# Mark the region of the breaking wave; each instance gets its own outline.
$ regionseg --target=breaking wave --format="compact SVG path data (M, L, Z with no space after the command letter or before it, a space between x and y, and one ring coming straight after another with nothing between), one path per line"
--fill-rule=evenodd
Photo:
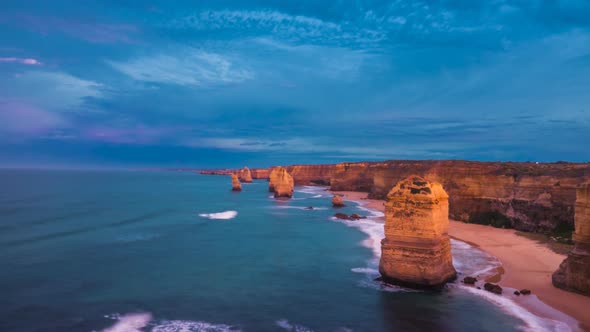
M225 211L223 212L215 213L203 214L199 214L200 217L211 219L225 219L223 220L231 219L235 218L238 214L238 212L236 211Z
M118 321L114 324L100 332L145 332L149 331L154 332L240 332L240 329L226 324L216 324L200 321L170 320L153 321L153 316L149 313L133 313L122 315L117 314L104 316Z
M313 332L313 330L304 326L293 324L289 322L289 321L285 319L282 319L275 322L277 326L286 331L301 332Z
M117 322L113 325L101 331L103 332L142 332L141 330L149 324L152 319L152 315L148 313L131 313L131 314L107 316L107 318L117 319Z

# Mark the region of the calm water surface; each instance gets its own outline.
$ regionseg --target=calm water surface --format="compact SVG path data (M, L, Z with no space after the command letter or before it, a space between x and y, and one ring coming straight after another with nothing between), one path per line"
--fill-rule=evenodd
M374 282L376 257L367 240L368 235L378 236L383 228L370 220L354 227L331 219L330 197L323 188L299 187L292 201L278 202L270 198L265 180L245 185L242 193L230 192L230 178L177 172L27 171L2 170L0 177L0 331L351 331L513 331L531 328L532 324L509 313L512 309L492 303L456 285L440 293L414 292L386 289ZM487 264L478 254L464 248L461 269L482 268L472 264ZM232 219L211 219L198 214L226 212L217 218L230 218L234 214L228 211L238 212ZM368 214L352 203L341 212ZM315 210L303 210L307 206L315 206Z

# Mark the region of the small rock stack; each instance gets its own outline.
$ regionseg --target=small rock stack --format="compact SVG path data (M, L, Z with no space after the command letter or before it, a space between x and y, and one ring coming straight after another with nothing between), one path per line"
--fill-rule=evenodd
M242 189L242 187L237 175L235 174L231 174L232 182L232 191L241 191Z
M293 178L287 171L284 167L276 167L271 171L269 178L269 191L274 193L274 198L290 198L293 196L294 186L294 182Z
M244 167L243 169L239 171L239 180L244 183L252 183L253 181L250 169L248 167Z
M342 196L338 195L334 195L332 199L332 203L333 207L344 207L345 205L343 201Z

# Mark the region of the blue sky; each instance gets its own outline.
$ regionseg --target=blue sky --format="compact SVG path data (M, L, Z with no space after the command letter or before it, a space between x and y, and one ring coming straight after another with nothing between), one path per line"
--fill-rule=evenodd
M284 164L393 159L458 159L535 161L590 161L590 0L559 1L348 1L344 0L252 1L49 1L3 0L0 5L0 166L184 166L207 167Z

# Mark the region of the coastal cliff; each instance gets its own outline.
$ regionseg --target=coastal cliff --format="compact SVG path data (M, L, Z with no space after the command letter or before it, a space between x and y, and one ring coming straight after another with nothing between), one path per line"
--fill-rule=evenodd
M293 176L295 185L330 185L332 191L359 191L369 193L370 198L385 199L388 192L397 182L413 174L441 183L449 197L449 215L451 219L474 223L493 224L498 227L512 227L523 231L548 233L571 232L574 226L574 206L577 185L590 180L590 163L545 163L483 162L453 160L441 161L419 161L393 160L395 161L343 163L328 165L295 165L286 167L287 171ZM271 169L251 169L253 179L268 178Z
M590 296L590 182L578 187L577 194L577 198L575 206L575 232L573 236L575 244L573 249L554 274L552 280L554 285L557 287L581 293Z
M448 213L448 196L440 184L435 182L430 182L418 176L411 176L399 182L389 193L385 207L385 237L381 243L382 251L379 268L383 280L391 283L405 286L438 288L456 277L456 272L452 263L450 240L448 233L449 226Z
M429 180L441 183L449 195L450 218L473 223L492 223L499 227L511 227L528 232L553 232L573 229L575 193L575 188L579 183L590 180L590 164L562 163L535 163L448 161L388 161L371 163L343 163L335 165L335 171L331 180L331 189L342 191L361 191L368 192L370 198L384 199L387 192L395 183L412 174L416 174Z

